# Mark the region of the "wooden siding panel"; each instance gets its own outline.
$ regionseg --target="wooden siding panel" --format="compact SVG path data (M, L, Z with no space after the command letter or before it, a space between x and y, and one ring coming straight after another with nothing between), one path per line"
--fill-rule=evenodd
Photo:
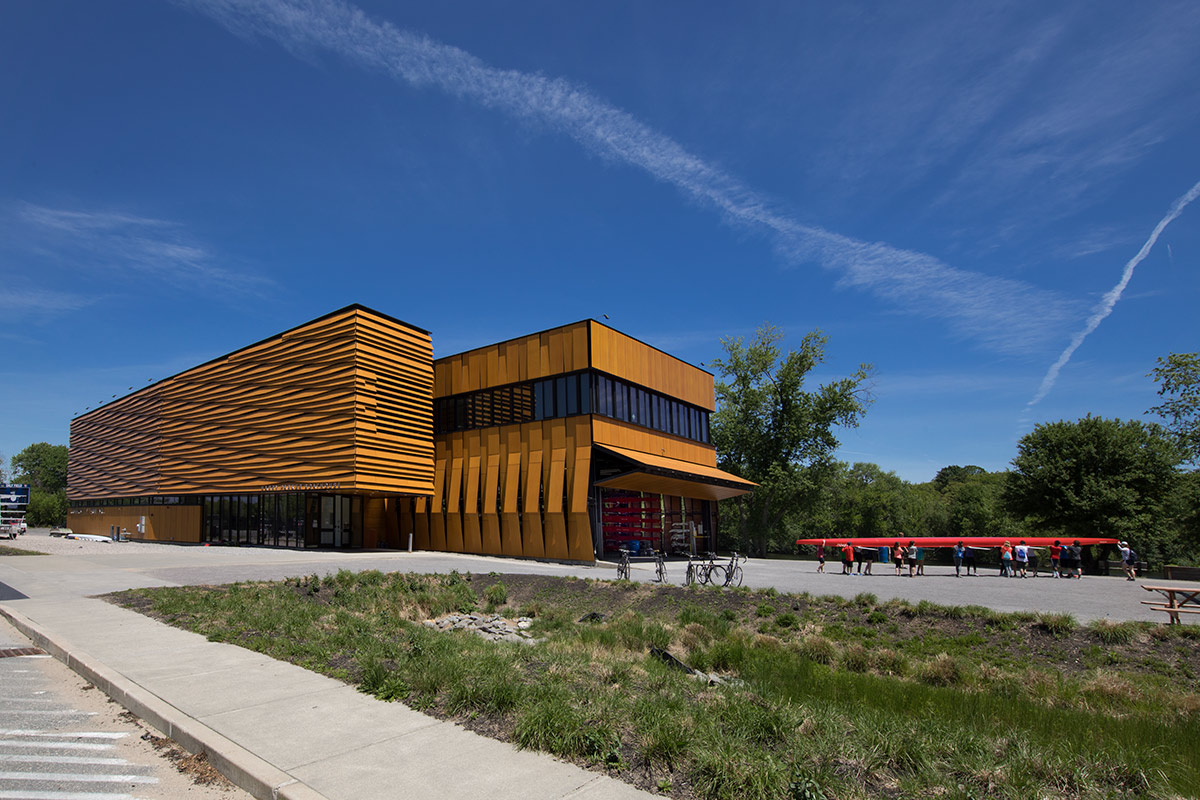
M428 495L432 490L432 347L430 335L354 306L201 365L122 398L72 421L68 496L73 499L170 494L257 492L276 484L334 483L342 491L368 490Z
M716 451L712 446L706 445L604 417L594 416L592 425L593 437L596 444L606 444L656 455L660 455L711 467L716 467Z
M478 505L481 456L477 454L473 454L468 457L467 483L465 488L463 525L464 537L464 552L482 553L481 534L479 520ZM469 441L478 451L478 436Z
M539 442L536 449L528 449L528 455L524 452L527 445L523 442L523 465L526 475L523 512L521 516L522 538L522 552L525 557L544 557L545 553L544 535L542 525L540 502L542 483L542 453Z
M154 505L150 506L123 506L99 508L86 508L68 513L67 524L75 533L110 536L112 526L127 531L131 539L162 542L199 543L201 534L202 507L197 505L175 506ZM146 522L146 530L144 535L137 534L137 526L144 515Z
M569 556L566 537L566 521L563 502L566 458L566 449L558 448L552 450L547 477L545 496L545 555L550 558L565 559Z
M711 411L715 408L713 378L711 374L604 325L591 320L591 365L596 369Z
M498 494L500 471L500 455L498 447L492 446L486 456L487 460L485 465L483 485L481 512L485 514L494 514L498 512Z
M502 513L510 513L515 514L519 512L518 502L521 471L521 454L519 450L515 451L510 450L507 454L507 464L505 472L505 485L502 501Z
M595 554L589 517L587 513L572 513L567 514L567 531L568 551L567 558L576 561L594 561Z

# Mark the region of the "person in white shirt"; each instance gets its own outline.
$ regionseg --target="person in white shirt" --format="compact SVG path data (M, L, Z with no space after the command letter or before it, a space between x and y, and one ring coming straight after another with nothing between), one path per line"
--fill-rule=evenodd
M1122 568L1126 576L1126 579L1130 581L1136 580L1136 556L1126 541L1121 541L1118 546Z
M1015 550L1015 557L1021 578L1027 578L1027 572L1029 549L1024 540L1021 540Z

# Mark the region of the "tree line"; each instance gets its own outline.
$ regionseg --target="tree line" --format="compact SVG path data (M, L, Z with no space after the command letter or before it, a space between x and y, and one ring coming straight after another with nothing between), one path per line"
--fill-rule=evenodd
M1141 557L1160 563L1196 563L1200 556L1200 438L1200 354L1172 354L1159 360L1150 373L1164 402L1147 411L1165 422L1095 418L1041 423L1021 439L1009 470L989 472L975 465L947 465L928 483L911 483L873 463L840 463L832 457L837 447L836 429L857 426L871 404L871 365L863 364L849 376L810 388L809 372L823 361L827 338L817 330L803 337L798 350L784 351L781 331L769 325L759 329L750 343L738 337L721 340L726 354L716 364L717 411L712 416L712 435L721 468L761 485L754 493L721 502L720 542L757 555L795 551L795 539L915 535L948 536L996 535L1018 540L1024 536L1109 536L1133 542Z
M7 475L3 467L3 459L0 457L0 483L28 484L30 488L30 499L25 518L29 527L44 527L64 524L68 509L66 494L68 467L68 446L42 442L30 445L12 457Z
M943 467L929 483L911 483L877 465L836 461L837 429L857 426L871 405L872 365L862 364L850 375L812 388L809 373L824 360L828 338L818 330L804 335L797 350L784 350L782 331L769 325L759 329L751 343L735 337L721 340L726 354L715 362L717 407L710 424L720 467L760 485L754 493L721 502L721 543L756 555L794 551L794 539L910 535L962 536L999 534L1016 540L1025 535L1109 536L1132 541L1141 556L1157 562L1200 563L1200 398L1200 353L1174 353L1159 359L1150 373L1162 402L1147 411L1164 423L1094 417L1040 424L1020 440L1010 470L989 472L975 465ZM66 520L67 446L33 443L12 457L7 475L0 457L0 482L30 483L31 497L26 517L30 526L54 526Z

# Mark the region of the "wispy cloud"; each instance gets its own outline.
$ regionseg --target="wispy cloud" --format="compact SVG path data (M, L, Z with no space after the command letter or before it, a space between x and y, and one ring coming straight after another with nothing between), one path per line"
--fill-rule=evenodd
M1191 116L1198 96L1193 77L1198 56L1195 41L1200 29L1200 14L1194 4L1165 2L1151 5L1112 6L1112 24L1097 30L1093 9L1083 4L1062 13L1056 46L1042 52L1037 70L1022 76L1021 103L998 109L994 123L982 133L941 199L948 204L1003 204L1020 195L1019 214L1031 223L1050 223L1103 196L1094 190L1100 184L1111 181L1141 161L1142 156ZM973 35L991 36L990 31L975 31Z
M52 315L79 310L93 303L94 299L75 293L49 291L10 284L5 291L5 314L10 316L38 318L50 322L60 318Z
M955 269L931 256L878 243L863 242L800 222L769 198L621 110L566 80L492 67L463 50L373 20L357 8L339 0L181 0L213 18L241 37L268 37L301 57L325 50L410 86L436 89L569 136L593 154L636 167L718 211L725 221L768 236L788 263L816 263L841 274L842 285L868 290L911 313L947 320L955 331L1006 352L1024 352L1043 340L1072 315L1072 306L1055 295L1028 285Z
M219 285L243 292L261 291L270 281L250 271L232 269L209 248L194 240L180 223L113 212L60 209L25 203L17 207L15 215L21 226L21 244L48 261L68 264L77 269L103 271L106 276L125 273L152 277L169 284L186 288Z
M1087 336L1091 334L1112 311L1133 276L1134 270L1149 253L1165 228L1182 213L1184 209L1200 195L1200 182L1197 182L1189 191L1175 201L1167 213L1158 223L1137 254L1126 263L1121 277L1117 284L1105 294L1082 329L1075 334L1067 347L1048 370L1037 392L1027 405L1027 411L1042 400L1052 389L1060 372Z

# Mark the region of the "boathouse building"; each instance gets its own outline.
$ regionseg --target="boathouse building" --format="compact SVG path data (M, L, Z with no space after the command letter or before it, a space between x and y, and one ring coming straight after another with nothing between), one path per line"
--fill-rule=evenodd
M747 493L754 485L718 469L708 430L715 394L711 374L591 319L433 360L431 333L363 306L352 305L153 384L75 418L71 423L68 491L70 528L98 535L123 530L133 539L291 547L400 548L411 542L419 549L586 562L631 542L636 547L713 549L717 500Z

